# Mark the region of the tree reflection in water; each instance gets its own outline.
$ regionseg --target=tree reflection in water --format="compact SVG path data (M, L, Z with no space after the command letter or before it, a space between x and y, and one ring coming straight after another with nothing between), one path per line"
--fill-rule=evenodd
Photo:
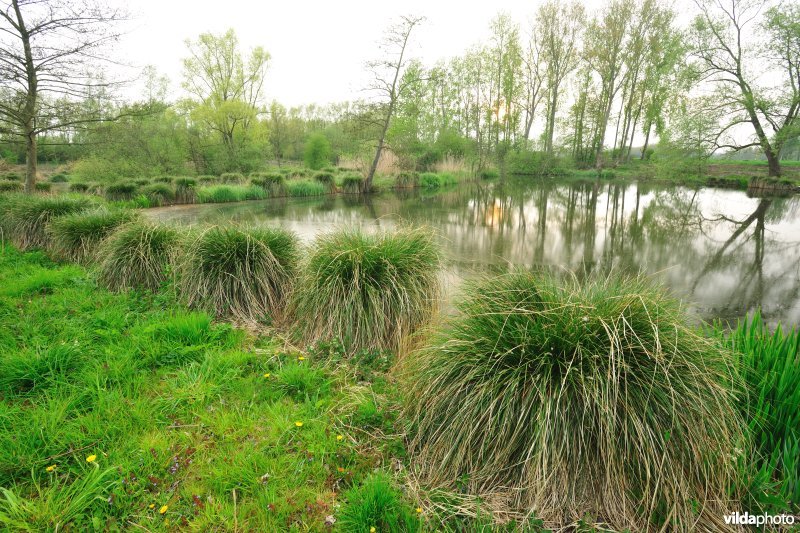
M276 224L292 229L305 239L337 226L356 225L389 228L400 223L427 224L440 235L452 273L449 279L462 279L484 271L501 272L513 266L568 268L580 276L606 272L647 273L696 305L700 317L734 319L761 307L767 320L800 324L800 198L751 198L739 191L670 187L631 183L512 180L463 186L434 194L417 191L366 196L347 196L170 208L151 210L151 216L181 224L238 222Z

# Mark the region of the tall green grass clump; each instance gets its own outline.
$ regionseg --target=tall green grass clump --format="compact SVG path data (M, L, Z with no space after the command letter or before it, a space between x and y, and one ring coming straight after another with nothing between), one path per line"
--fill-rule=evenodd
M91 202L88 198L68 196L34 197L23 195L18 195L7 198L4 204L2 218L0 222L5 237L10 239L19 249L24 251L34 248L45 248L48 244L48 234L46 230L49 223L58 217L83 211L90 207Z
M431 189L434 188L440 188L458 183L452 174L446 173L437 173L428 172L420 174L419 187Z
M321 183L304 179L303 180L289 181L286 188L288 196L297 197L318 196L326 194L326 189Z
M142 289L155 291L167 280L167 268L172 264L175 250L179 243L179 235L175 229L142 221L136 221L120 227L103 242L98 252L100 259L98 281L110 290Z
M175 180L175 201L179 203L186 204L194 203L197 197L196 192L197 181L195 179L186 177L180 177Z
M138 186L133 182L122 182L109 185L105 188L105 197L109 200L114 201L131 200L137 192Z
M221 174L219 178L222 183L226 183L241 184L246 182L246 178L243 174L236 172L229 172Z
M0 181L0 192L20 192L24 189L22 183L14 181Z
M416 517L409 504L404 501L402 493L393 485L390 477L384 473L374 473L365 479L364 483L349 490L344 494L345 501L340 514L340 525L343 531L365 531L415 532L423 530L420 518Z
M88 184L81 182L74 182L69 184L69 191L72 192L87 192L89 189L89 184Z
M743 421L735 406L736 375L731 353L717 341L697 333L678 302L641 279L558 280L551 276L520 272L467 284L456 314L433 332L427 344L401 362L411 441L409 450L417 459L420 472L429 482L456 490L457 479L471 494L502 496L515 511L529 511L553 526L571 525L586 515L614 530L642 531L671 526L671 530L691 530L695 523L720 526L723 514L736 506L729 496L729 488L736 485L738 449L744 445Z
M147 198L150 206L157 207L172 204L175 200L175 192L171 186L164 182L158 182L141 188L139 192Z
M303 274L297 286L294 310L302 332L308 341L339 340L351 353L363 349L398 349L406 337L430 318L439 294L438 271L440 256L430 232L423 229L403 229L390 234L369 235L357 230L342 230L318 237L312 246Z
M334 172L325 170L314 174L313 178L317 183L321 184L328 193L331 193L335 191L336 187L334 176Z
M284 175L279 173L267 173L263 175L264 182L263 187L267 192L270 197L275 197L286 196L287 192L287 184Z
M342 192L349 194L360 194L364 192L364 185L365 181L364 177L358 174L353 173L345 175L342 179Z
M298 248L295 236L286 230L271 228L244 228L215 226L200 233L187 247L186 252L179 263L179 290L189 305L196 307L206 305L214 310L219 316L230 317L250 322L257 322L280 317L286 302L296 273Z
M196 192L199 203L216 203L235 202L248 200L263 199L267 197L267 193L264 188L254 185L245 186L239 185L213 185L215 186L201 187Z
M395 179L395 187L403 189L411 188L415 188L419 186L419 174L416 172L400 172Z
M84 263L93 259L101 242L116 228L137 218L137 213L129 210L110 210L103 207L95 210L75 213L59 217L53 220L47 229L50 239L50 249L58 258L79 263Z
M749 320L742 321L728 337L721 335L738 356L740 370L747 386L747 394L740 404L743 415L748 422L755 450L754 459L749 468L750 472L764 475L766 484L776 483L778 496L785 503L791 502L795 510L800 510L800 407L800 334L795 330L785 333L779 327L771 334L762 320L760 314L756 314Z

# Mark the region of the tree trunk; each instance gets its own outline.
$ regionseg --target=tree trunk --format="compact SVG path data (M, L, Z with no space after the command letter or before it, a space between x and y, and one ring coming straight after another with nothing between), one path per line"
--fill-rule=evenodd
M25 192L29 194L33 192L35 187L37 168L37 134L35 130L35 117L38 92L38 78L30 43L30 36L21 13L18 0L11 0L15 12L19 34L22 39L24 54L27 82L27 92L24 110L24 131L26 139L26 150L27 160L26 169Z
M37 142L36 133L30 129L26 134L26 178L24 191L29 194L34 192L37 172Z
M395 103L395 97L393 96L390 102L387 114L381 133L376 150L375 156L371 164L368 174L364 183L364 192L369 192L371 189L373 180L380 158L384 146L386 134L387 134Z
M764 151L768 162L768 177L779 177L781 174L781 170L779 158L774 154L772 150L768 149Z

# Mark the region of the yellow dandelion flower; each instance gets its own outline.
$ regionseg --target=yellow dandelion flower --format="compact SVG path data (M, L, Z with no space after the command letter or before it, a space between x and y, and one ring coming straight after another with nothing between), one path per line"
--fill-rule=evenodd
M301 421L296 421L295 424L296 428L297 426L298 428L303 426L303 422Z
M421 507L417 507L416 510L417 513L420 514L422 513L422 509Z
M271 375L270 373L266 373L262 376L265 378L269 378Z
M337 435L336 440L338 441L342 441L344 438L344 436L340 434L341 435Z
M53 465L47 466L46 469L47 472L52 472L56 469L56 465L54 463Z
M370 527L370 533L374 533L376 532L376 528L373 526L374 527Z
M302 361L306 359L305 358L304 356L300 356L296 359L298 359L298 361Z
M153 509L155 508L155 504L153 503L152 503L148 505L149 509Z
M86 462L88 463L92 463L96 461L97 457L97 455L93 454L86 457Z
M164 514L166 513L168 509L168 505L164 505L159 509L159 513L163 515Z

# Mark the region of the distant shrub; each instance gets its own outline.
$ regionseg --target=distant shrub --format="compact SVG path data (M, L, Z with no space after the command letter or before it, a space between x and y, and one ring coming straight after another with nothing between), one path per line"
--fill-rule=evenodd
M422 229L402 229L390 234L369 235L357 230L341 230L317 238L312 245L304 271L297 285L294 309L300 327L307 342L339 340L351 353L362 349L397 349L407 335L411 334L430 317L439 293L438 268L440 264L439 252L429 232Z
M69 184L69 190L72 192L87 192L89 189L89 185L85 183L79 182L74 182Z
M699 334L679 302L641 279L602 278L579 281L525 271L468 283L456 305L458 311L433 331L425 346L403 359L401 373L411 440L410 447L426 483L468 493L509 495L510 508L533 513L559 527L588 512L612 530L644 531L658 529L692 530L692 524L717 522L731 505L729 489L737 483L736 450L745 440L742 420L734 405L738 386L731 352L717 342Z
M109 185L105 189L105 197L109 200L115 201L124 200L130 200L136 194L138 187L134 182L121 182Z
M166 183L155 183L141 188L139 193L147 197L151 207L155 207L167 205L174 203L175 199L175 192L171 186Z
M68 176L62 173L58 173L50 176L49 181L52 183L63 183L68 182Z
M190 242L183 257L179 263L179 291L190 306L209 306L219 315L253 322L262 321L268 318L274 319L281 314L295 276L298 248L295 236L283 229L261 228L244 228L216 226L202 232Z
M361 194L364 190L365 181L364 177L358 174L347 174L342 179L342 192L349 194Z
M98 280L104 286L112 290L124 290L134 288L155 291L167 280L167 268L173 261L173 254L180 238L175 229L142 221L138 221L121 226L102 243L98 252L100 260Z
M36 191L43 192L50 192L52 189L52 184L48 182L36 182L34 187Z
M315 181L303 180L295 180L287 182L286 187L288 196L296 197L317 196L326 194L326 188L320 183Z
M50 238L50 250L60 259L82 263L93 259L102 240L120 225L131 221L138 216L136 212L128 210L110 210L104 207L99 209L65 215L52 220L47 230Z
M313 170L319 170L330 163L331 153L331 148L330 143L325 135L321 133L313 133L306 141L304 151L304 161L307 167Z

